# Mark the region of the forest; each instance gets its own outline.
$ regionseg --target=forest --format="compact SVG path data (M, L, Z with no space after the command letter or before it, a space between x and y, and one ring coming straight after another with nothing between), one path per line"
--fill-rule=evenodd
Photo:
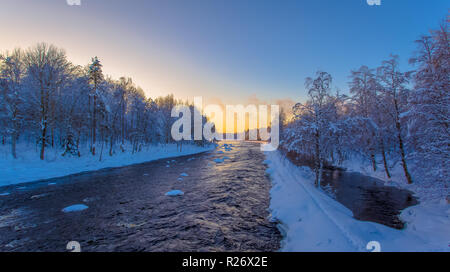
M320 71L312 78L307 78L305 84L309 99L304 103L297 103L293 109L293 119L286 122L282 132L282 149L292 157L314 170L316 187L320 185L321 173L325 167L340 166L345 162L356 157L369 162L375 172L381 167L387 180L391 178L391 169L400 167L404 181L409 184L418 183L422 185L429 182L445 197L448 193L448 168L450 153L449 120L450 84L450 66L449 19L441 24L440 28L432 31L416 40L417 50L408 62L415 68L410 71L400 71L399 56L393 55L381 62L379 67L371 68L363 65L349 74L349 93L345 95L334 89L332 84L333 78L329 73Z
M121 77L118 81L103 75L101 61L95 56L89 65L83 66L75 65L68 60L65 51L49 44L41 43L25 50L19 48L0 55L0 89L1 93L0 108L0 136L2 145L10 145L12 158L17 158L17 143L35 144L39 151L40 160L45 160L47 147L61 149L61 156L84 156L100 154L107 153L111 156L116 152L128 151L132 153L139 152L145 145L174 143L170 135L172 123L177 119L170 116L175 105L187 105L194 108L186 102L175 99L173 95L154 99L146 98L143 90L135 85L131 78ZM83 154L80 150L87 146L90 152ZM206 141L195 141L196 145L204 145Z

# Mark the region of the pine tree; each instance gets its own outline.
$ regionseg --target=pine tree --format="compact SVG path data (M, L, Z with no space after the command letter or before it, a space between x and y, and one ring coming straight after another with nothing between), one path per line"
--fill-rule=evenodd
M93 97L92 126L91 130L92 132L91 149L92 155L95 155L96 149L95 151L96 146L97 118L97 108L98 90L99 86L103 80L102 66L98 58L99 57L94 57L89 67L89 78L92 85L92 91L91 96Z

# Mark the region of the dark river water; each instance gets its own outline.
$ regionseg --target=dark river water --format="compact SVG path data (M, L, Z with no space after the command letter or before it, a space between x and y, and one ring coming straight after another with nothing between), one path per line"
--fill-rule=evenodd
M410 206L418 204L418 201L413 197L412 192L390 186L385 186L384 181L357 173L337 170L326 170L323 174L322 185L330 195L352 211L355 218L359 220L376 222L382 224L395 228L400 229L404 228L404 223L399 219L399 215L402 210Z
M223 154L216 151L195 155L163 160L125 167L80 174L28 184L0 188L0 192L11 192L10 196L0 196L0 251L65 251L68 241L79 241L82 251L275 251L279 249L281 236L274 222L269 222L269 200L270 180L265 176L264 156L259 149L259 144L251 143L234 143L235 147L231 150L223 150ZM90 207L83 211L64 213L62 209L73 204L83 204ZM181 190L185 194L180 196L165 196L170 190ZM181 176L184 172L188 176Z

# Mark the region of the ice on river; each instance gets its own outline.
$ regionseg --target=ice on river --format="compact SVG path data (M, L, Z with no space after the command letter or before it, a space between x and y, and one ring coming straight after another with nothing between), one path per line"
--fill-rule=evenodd
M183 192L179 190L173 190L168 192L164 195L169 196L179 196L184 195L184 192Z
M77 204L73 205L66 207L63 209L61 210L66 213L71 212L84 211L82 210L88 209L88 206L87 206L83 204Z
M224 161L224 159L218 158L213 160L215 161L213 162L219 163L223 163Z

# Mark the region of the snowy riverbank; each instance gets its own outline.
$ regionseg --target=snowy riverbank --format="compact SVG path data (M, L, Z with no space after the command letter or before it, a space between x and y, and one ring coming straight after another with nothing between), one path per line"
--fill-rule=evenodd
M82 172L98 170L103 168L118 167L151 161L161 159L194 154L203 152L214 149L214 144L207 147L202 147L191 145L183 145L181 153L177 148L176 144L169 144L146 147L140 152L132 154L129 152L118 152L112 156L104 153L100 162L98 153L96 156L89 155L85 152L86 155L79 157L61 157L61 150L48 150L46 160L41 161L37 152L24 145L18 147L18 159L13 159L9 153L8 146L0 147L0 186L3 186L65 176Z
M450 208L448 204L442 202L421 204L404 210L401 215L401 219L406 223L406 228L402 230L393 229L377 223L359 221L354 219L351 211L336 201L329 197L323 192L314 187L312 176L308 170L294 165L278 152L266 152L267 161L265 163L270 167L267 171L271 178L273 185L271 192L271 203L270 208L273 220L281 221L279 226L284 236L281 251L370 251L365 248L370 241L377 241L381 246L381 251L449 251L450 235L448 228L450 224Z

